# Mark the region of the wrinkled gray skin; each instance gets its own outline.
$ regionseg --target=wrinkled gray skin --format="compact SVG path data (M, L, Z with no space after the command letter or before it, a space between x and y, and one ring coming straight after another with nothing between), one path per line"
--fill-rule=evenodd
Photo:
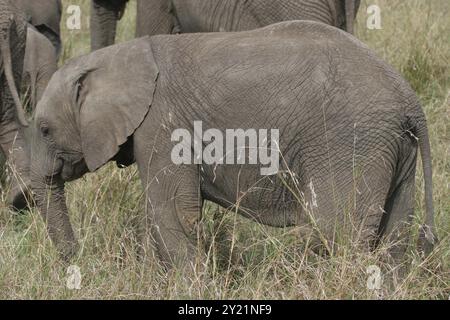
M55 52L57 59L59 56L62 48L62 44L60 36L60 24L62 12L62 7L61 0L16 0L17 5L24 13L28 22L35 27L38 31L49 39L55 48Z
M40 33L31 26L28 26L27 39L23 71L22 92L26 93L29 103L30 110L34 110L37 103L40 99L52 75L57 69L57 59L55 50L52 43L44 35Z
M5 22L11 13L17 23L15 28L19 35L10 39L10 49L6 48L1 52L12 50L11 64L13 76L15 80L15 88L10 89L1 97L2 117L0 132L0 138L1 150L7 161L9 169L9 178L11 185L7 199L14 209L24 209L30 203L28 193L30 181L28 176L29 156L25 141L26 135L26 129L20 127L14 119L13 100L17 100L16 104L22 113L23 107L19 101L18 89L24 93L28 93L30 100L30 107L33 109L44 90L52 74L56 71L57 61L61 50L60 27L62 9L61 0L17 0L13 1L0 1L2 25L8 28L9 22ZM25 113L18 118L22 124L26 124ZM2 86L6 85L6 78L2 78ZM26 28L26 20L31 25ZM15 98L9 93L14 91Z
M258 222L275 227L310 225L305 205L313 216L324 237L332 244L335 227L351 222L362 245L376 245L380 236L388 235L397 241L406 235L393 230L403 231L413 214L417 152L420 146L424 166L427 210L425 246L431 251L433 220L430 149L425 116L413 91L397 72L375 56L371 50L347 33L320 23L304 21L281 23L257 30L238 33L218 33L147 37L106 48L70 61L55 73L37 108L33 126L32 185L41 211L47 222L51 238L65 258L75 254L77 246L65 202L64 184L96 170L112 160L126 165L136 161L146 195L146 233L155 241L158 254L167 265L178 264L185 266L192 262L196 248L196 223L200 217L203 201L210 200L224 207L238 206L239 213ZM298 181L297 185L285 177L289 187L305 198L300 204L283 181L283 175L262 177L259 165L174 165L171 159L172 148L179 142L170 141L174 129L183 128L193 132L193 121L203 120L203 129L279 129L283 171L288 164ZM403 254L405 241L393 249L394 256Z
M353 33L354 20L360 5L360 0L239 0L137 0L137 16L136 37L151 35L178 33L232 31L251 30L279 22L293 20L313 20L331 25ZM92 0L91 21L91 47L93 51L113 44L115 39L117 22L122 17L128 0Z
M0 64L1 68L0 81L1 90L0 93L0 145L1 151L7 160L9 169L9 177L11 181L11 187L7 196L8 201L17 209L23 209L26 205L26 198L23 191L29 186L28 170L29 162L29 156L27 153L23 127L27 125L25 114L19 97L18 90L21 85L21 81L25 50L26 40L26 22L23 15L16 6L14 1L4 0L0 0Z

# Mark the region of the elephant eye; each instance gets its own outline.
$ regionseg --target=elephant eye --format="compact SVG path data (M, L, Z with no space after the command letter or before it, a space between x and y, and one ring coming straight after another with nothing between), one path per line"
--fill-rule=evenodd
M50 130L49 130L48 126L44 125L42 125L40 129L41 133L42 133L43 137L48 137L49 133Z

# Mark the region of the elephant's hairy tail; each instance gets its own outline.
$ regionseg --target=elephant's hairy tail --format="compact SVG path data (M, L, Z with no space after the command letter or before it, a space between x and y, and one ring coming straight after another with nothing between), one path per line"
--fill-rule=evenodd
M429 255L438 241L435 233L434 218L433 197L432 174L432 169L431 150L428 129L426 123L425 115L422 112L422 117L415 123L415 133L418 139L419 146L422 159L423 172L424 176L425 194L425 200L426 212L425 223L421 226L419 236L419 248L425 255Z
M28 122L26 119L25 112L18 93L13 74L12 67L11 53L10 44L10 30L6 29L4 34L4 38L0 40L0 46L1 56L3 64L3 68L8 85L16 107L17 116L19 121L22 126L28 126Z

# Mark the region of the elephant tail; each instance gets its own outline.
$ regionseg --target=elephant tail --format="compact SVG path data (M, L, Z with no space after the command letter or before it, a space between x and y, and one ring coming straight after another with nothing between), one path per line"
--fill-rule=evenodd
M354 23L358 9L360 4L360 0L345 0L345 9L346 27L346 31L351 34L354 34Z
M425 200L426 212L425 223L421 225L419 235L419 249L427 256L433 249L438 240L435 234L434 218L433 197L432 174L432 167L431 150L428 129L426 123L425 115L421 112L422 116L416 123L415 128L415 134L417 137L422 160L425 190Z
M25 112L19 96L17 88L15 82L12 69L12 64L10 42L10 36L9 29L6 29L4 33L3 39L0 39L0 46L1 56L3 64L3 68L9 89L13 98L17 113L17 117L19 121L22 126L28 126L28 122L26 119Z

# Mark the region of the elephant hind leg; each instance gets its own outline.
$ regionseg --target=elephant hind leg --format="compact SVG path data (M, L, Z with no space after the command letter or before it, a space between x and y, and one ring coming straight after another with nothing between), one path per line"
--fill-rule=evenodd
M403 158L399 163L399 172L397 176L395 187L388 198L385 207L386 214L383 218L379 231L380 235L385 237L391 243L390 254L396 263L401 263L405 255L408 245L410 224L414 213L415 174L416 170L417 150L410 142L403 147Z
M354 173L350 167L345 173L340 174L338 179L316 175L316 179L311 179L304 193L305 199L305 207L302 211L300 224L309 226L310 230L306 229L303 237L308 236L310 246L315 252L330 253L334 252L342 245L357 245L362 251L371 251L378 238L378 231L383 214L383 210L387 191L384 193L386 176L369 174L367 177Z

